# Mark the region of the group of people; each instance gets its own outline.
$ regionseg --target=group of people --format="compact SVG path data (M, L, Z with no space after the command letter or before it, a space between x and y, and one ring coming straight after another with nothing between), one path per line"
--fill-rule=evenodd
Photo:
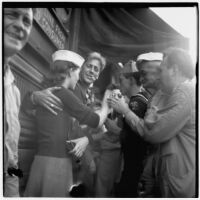
M129 61L121 67L117 68L117 76L112 77L110 83L101 98L95 96L94 83L106 66L106 59L98 52L89 53L86 59L75 52L67 50L59 50L53 53L52 58L53 66L51 70L52 76L46 81L47 85L45 89L27 94L22 102L22 109L27 110L34 109L37 129L37 150L32 163L26 187L23 197L68 197L72 196L85 197L196 197L196 161L195 84L192 80L195 75L195 70L189 54L185 50L173 47L161 52L153 52L140 54L135 61ZM4 8L4 15L4 151L4 197L19 197L19 177L21 172L18 168L18 143L20 131L20 124L18 116L20 105L20 93L14 82L14 77L9 65L9 59L23 48L27 41L32 27L34 10L30 8Z

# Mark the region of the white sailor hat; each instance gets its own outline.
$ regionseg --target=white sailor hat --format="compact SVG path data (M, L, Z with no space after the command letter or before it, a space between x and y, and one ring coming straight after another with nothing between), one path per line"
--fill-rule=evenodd
M61 61L66 61L71 62L79 67L81 67L85 60L83 57L76 53L72 51L66 50L59 50L57 51L52 54L52 58L53 62L60 60Z
M141 54L137 57L137 61L143 60L150 61L157 61L155 60L162 61L163 59L163 54L158 52L151 52L147 53Z
M147 53L141 54L137 57L136 65L138 69L140 64L142 61L162 61L163 59L163 54L159 52L151 52Z

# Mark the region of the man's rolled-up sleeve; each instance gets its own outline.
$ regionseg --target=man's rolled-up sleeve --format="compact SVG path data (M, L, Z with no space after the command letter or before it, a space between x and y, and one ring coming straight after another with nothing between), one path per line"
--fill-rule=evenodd
M144 122L144 130L143 128L144 134L143 136L145 140L146 140L153 143L159 143L164 142L170 139L179 133L179 132L190 118L191 110L190 100L184 92L179 92L171 98L172 100L170 104L162 109L157 110L156 116L155 116L154 120L149 120L148 115L145 117Z
M170 104L163 108L159 109L154 113L156 113L153 118L152 116L152 112L148 111L144 119L144 120L140 118L132 112L131 111L125 116L127 122L132 129L133 130L137 131L139 135L143 137L146 141L148 141L152 143L159 143L164 142L170 139L179 133L179 132L189 119L190 118L191 110L191 105L189 97L183 92L180 91L180 92L175 95L171 98Z

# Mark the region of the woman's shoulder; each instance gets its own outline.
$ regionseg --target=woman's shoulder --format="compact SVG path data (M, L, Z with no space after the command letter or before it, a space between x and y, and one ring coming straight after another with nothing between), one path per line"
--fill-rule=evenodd
M66 88L62 86L61 87L60 89L55 91L54 94L57 96L67 95L74 96L73 91L71 91L71 90Z
M57 91L56 91L55 95L59 98L60 98L60 99L63 103L65 105L68 107L72 107L73 105L73 107L76 106L74 107L81 105L79 104L83 104L82 103L78 97L73 93L75 92L67 88L61 87L61 89Z

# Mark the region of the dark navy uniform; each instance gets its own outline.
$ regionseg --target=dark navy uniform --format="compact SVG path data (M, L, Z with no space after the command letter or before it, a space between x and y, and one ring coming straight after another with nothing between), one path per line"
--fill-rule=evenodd
M138 133L132 130L131 128L124 119L124 124L123 129L121 135L122 150L124 155L124 169L122 175L122 177L119 184L119 187L117 187L117 196L120 197L137 197L137 191L139 179L141 174L143 170L143 163L146 153L148 144L140 137ZM144 118L145 113L146 113L149 96L146 91L143 91L130 98L129 107L138 117L143 118Z

